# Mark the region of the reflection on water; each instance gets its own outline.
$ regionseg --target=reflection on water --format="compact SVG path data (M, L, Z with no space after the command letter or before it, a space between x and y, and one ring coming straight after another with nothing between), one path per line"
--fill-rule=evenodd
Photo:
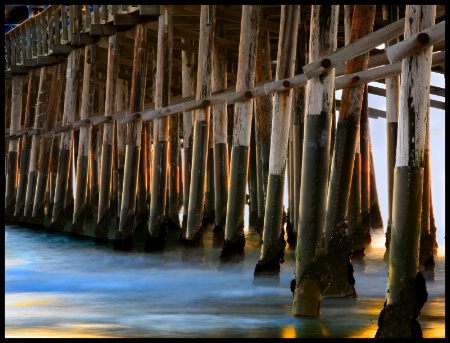
M249 337L260 338L271 337L294 338L321 337L375 337L379 313L383 306L387 277L386 263L382 260L384 252L384 231L378 230L372 232L372 247L366 251L365 264L355 266L357 299L324 298L320 318L296 318L292 316L292 294L289 288L295 265L293 249L287 249L278 285L253 286L253 272L260 254L260 237L246 228L246 254L244 263L240 268L218 269L221 249L212 248L212 233L205 234L205 253L203 263L196 265L188 265L181 262L181 249L169 244L165 254L157 256L138 252L124 253L113 251L111 246L97 246L90 240L73 240L65 235L15 226L5 226L5 337L182 337L186 338L205 337ZM429 298L419 319L425 337L445 337L445 259L441 257L436 260L435 280L427 283Z

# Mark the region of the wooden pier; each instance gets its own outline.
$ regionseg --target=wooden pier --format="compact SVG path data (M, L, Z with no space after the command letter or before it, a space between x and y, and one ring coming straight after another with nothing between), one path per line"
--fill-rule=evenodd
M98 244L113 242L114 249L132 251L137 243L147 253L164 253L167 239L177 237L186 262L201 262L204 230L214 230L214 245L221 248L221 265L238 264L245 260L244 209L249 205L249 229L257 231L262 251L254 273L254 283L277 279L285 249L294 249L297 261L291 288L294 295L293 315L318 316L322 296L356 297L351 259L364 259L364 249L370 247L370 229L387 227L386 250L393 271L389 277L387 301L377 335L389 338L398 313L397 294L418 291L402 278L420 281L421 271L432 270L436 249L429 162L429 107L445 109L445 102L430 99L430 94L445 95L445 89L430 84L430 71L445 74L445 6L425 5L50 5L5 34L5 218L9 221L39 226L92 239ZM369 118L386 118L389 216L381 219L371 147ZM386 97L386 112L371 107L368 93ZM283 204L285 186L288 191L288 207ZM403 247L399 237L409 241L409 248ZM386 87L374 87L371 82L385 83ZM341 100L335 98L336 90L342 90ZM412 326L418 317L411 314Z

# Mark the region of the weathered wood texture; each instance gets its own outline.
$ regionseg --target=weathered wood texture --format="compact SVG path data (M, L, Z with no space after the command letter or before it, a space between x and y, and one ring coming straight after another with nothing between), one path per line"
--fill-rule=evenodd
M119 231L116 235L117 242L123 240L123 244L120 248L127 249L131 248L133 242L135 210L137 185L141 140L142 121L136 121L127 124L127 129L124 176L119 226ZM134 51L133 58L133 67L129 107L130 113L135 113L143 110L144 104L145 91L147 67L147 38L145 24L140 24L135 27Z
M331 134L331 119L333 102L335 69L331 69L318 76L309 79L306 87L305 114L305 138L303 143L302 182L300 186L300 208L298 218L298 232L296 248L295 288L293 306L293 314L315 316L320 314L318 304L323 297L317 280L313 280L303 275L308 265L318 252L325 227L326 198L328 183L329 157ZM335 49L337 45L337 33L339 13L339 5L312 5L309 60L315 60Z
M206 173L208 144L210 107L196 109L194 116L194 123L192 161L192 172L190 180L189 201L189 206L186 233L186 238L192 240L197 232L200 230L204 212L205 178ZM211 95L211 75L212 65L211 54L213 47L213 43L215 16L215 5L202 5L200 19L200 38L199 45L196 96L196 100L202 101Z
M229 159L227 139L228 118L227 105L223 103L212 106L212 122L213 134L210 139L213 143L213 156L209 156L214 160L214 191L215 215L214 222L223 231L225 226L227 207L226 209L228 194L229 168ZM212 92L222 92L227 86L227 74L226 49L216 45L213 48L212 65ZM217 31L217 35L221 34L220 30L222 23L218 21L219 28Z
M16 193L17 191L16 186L18 170L18 164L20 140L18 139L10 139L9 143L8 160L8 166L6 183L5 204L5 213L6 217L11 218L13 217L16 203ZM22 109L22 90L24 82L24 76L19 75L15 75L12 79L11 110L10 135L14 136L16 132L20 129Z
M111 187L113 173L112 170L114 162L113 157L113 153L115 141L114 137L115 131L115 123L111 122L107 122L103 124L103 133L101 159L101 171L99 199L98 214L96 226L96 237L108 238L108 235L111 210ZM119 52L118 35L117 33L110 36L108 40L108 66L106 76L105 103L105 116L109 116L116 113L116 94L118 79L119 63L118 65Z
M255 269L255 277L266 273L278 275L285 244L284 237L284 230L282 222L284 180L288 143L293 91L287 90L274 93L271 141L269 163L269 174L267 190L266 210L264 219L263 240L260 257ZM297 47L296 44L297 40L300 11L300 5L281 5L281 11L276 74L275 79L278 80L294 76Z
M403 60L402 67L400 97L400 108L398 124L398 133L396 163L396 170L406 166L413 171L423 169L425 165L426 131L426 123L429 119L428 105L429 101L429 89L431 70L431 58L432 48L428 47ZM421 199L423 178L423 174L416 188L420 195L416 201L419 213L414 213L414 219L403 218L410 212L399 212L400 208L395 206L395 201L400 201L405 196L394 190L393 227L391 235L390 254L396 254L390 259L392 263L396 262L388 278L387 305L395 303L400 290L403 278L414 279L418 271L419 239L416 235L416 231L420 226ZM404 37L407 39L416 33L433 25L435 20L435 6L427 6L412 5L407 6ZM407 220L415 225L401 225ZM399 175L397 172L394 176L394 186ZM414 185L408 185L409 189L414 190ZM408 241L410 246L405 246Z
M273 98L272 94L264 94L263 96L255 98L255 127L256 149L256 164L258 172L257 177L257 181L259 194L258 199L258 214L257 229L262 233L264 217L269 167L270 143L270 138L272 126L272 120ZM258 48L256 53L255 80L256 84L266 82L272 79L270 48L270 36L268 31L260 29L258 35Z
M63 76L66 69L66 62L53 66L52 71L52 78L50 87L46 89L50 92L46 107L44 129L44 136L40 143L38 164L37 165L37 183L31 219L35 224L44 224L45 194L49 169L52 143L55 138L46 138L45 134L51 131L54 126L57 119L59 105L65 77Z
M233 141L232 145L230 171L230 180L227 204L227 212L225 234L225 239L228 245L242 241L244 225L244 211L248 170L248 155L249 151L253 105L252 99L241 99L242 101L235 104L234 109ZM254 87L255 77L256 52L258 40L258 35L260 15L260 6L246 5L242 7L242 16L240 36L238 68L237 75L236 92L244 92L249 89ZM225 251L228 246L224 246ZM224 249L221 254L224 255Z
M347 212L347 205L350 189L350 185L356 146L356 140L359 130L359 118L362 104L364 85L359 85L343 89L336 133L336 142L334 146L330 179L330 184L328 193L325 235L325 245L327 250L332 236L332 228L336 228L337 224L345 220ZM355 6L353 15L350 40L353 42L372 33L375 14L375 6ZM368 63L368 53L365 53L347 62L345 72L346 75L365 70Z
M72 224L72 232L84 232L86 219L87 203L87 195L89 168L89 161L91 142L91 127L81 127L80 130L78 144L78 153L76 161L76 179L75 200ZM94 90L95 66L95 45L89 44L84 47L85 52L83 74L83 85L81 97L80 116L81 120L91 118L93 110Z
M60 141L58 164L58 168L56 180L54 204L52 218L51 227L58 230L64 230L65 222L65 202L68 184L72 147L72 131L66 131L61 134ZM70 125L73 123L75 108L76 96L77 92L75 88L78 68L79 68L80 58L79 49L72 51L69 55L67 61L66 80L64 98L64 106L62 120L62 126Z
M21 140L21 148L20 157L19 174L16 199L15 210L14 216L16 220L20 220L23 214L24 210L28 179L30 159L32 144L32 136L24 135ZM28 82L26 104L24 116L23 127L25 129L29 129L34 125L36 117L34 107L35 109L38 93L38 87L36 87L36 82L39 75L38 70L34 69L29 72L28 78Z
M26 198L25 199L25 203L22 220L27 222L31 217L37 180L37 163L39 155L40 140L43 139L39 133L32 136L31 151L29 169ZM39 73L39 77L38 90L36 102L34 128L37 132L39 127L43 126L45 115L45 109L49 93L47 88L49 86L47 67L41 67Z
M187 219L189 204L189 194L191 173L192 155L192 148L193 118L194 112L183 112L183 189L183 220L182 224L183 232L183 236L185 236L185 231L187 223ZM192 97L195 92L195 87L196 83L194 82L195 78L194 71L194 54L183 50L182 55L182 97ZM182 42L188 44L186 39L182 39Z
M157 238L160 232L160 227L164 220L166 215L166 201L167 183L168 161L169 123L169 117L155 119L153 123L153 138L154 146L152 164L153 168L152 173L150 213L148 224L149 235L153 238ZM159 15L158 44L157 48L158 56L156 65L155 86L155 108L160 108L169 105L170 99L171 67L172 46L173 34L173 18L170 14Z

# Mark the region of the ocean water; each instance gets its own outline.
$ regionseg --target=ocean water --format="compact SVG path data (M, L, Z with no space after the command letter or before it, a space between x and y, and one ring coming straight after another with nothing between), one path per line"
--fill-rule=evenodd
M358 299L323 298L320 318L297 318L292 315L292 296L290 282L294 276L295 258L292 248L287 246L278 284L266 285L253 285L253 272L260 255L260 238L255 232L245 229L246 237L245 260L241 266L227 269L219 268L220 248L212 248L212 227L204 236L205 246L202 263L188 264L181 261L182 248L174 240L169 243L163 255L146 254L138 250L126 253L113 250L112 245L98 246L91 240L76 240L63 233L56 233L5 223L5 337L41 338L46 337L79 338L133 337L164 338L316 338L373 338L377 329L377 321L384 302L387 279L387 265L384 259L384 230L372 230L372 245L366 252L365 265L354 265ZM419 318L425 338L445 338L445 256L437 257L434 281L427 281L428 299Z

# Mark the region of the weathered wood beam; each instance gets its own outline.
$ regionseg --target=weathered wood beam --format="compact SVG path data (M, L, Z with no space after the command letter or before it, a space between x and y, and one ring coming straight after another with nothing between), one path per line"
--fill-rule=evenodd
M100 182L99 201L97 222L95 227L94 234L95 239L100 242L106 242L109 238L109 224L111 221L111 204L110 200L111 194L112 171L113 159L114 133L115 123L109 119L103 126L103 133L101 159L101 173ZM104 118L111 118L116 112L116 94L119 66L119 60L120 56L119 51L120 47L119 42L119 34L115 33L109 37L108 52L108 65L106 73L105 113Z
M64 230L66 218L65 212L66 198L69 176L72 148L72 143L73 135L72 130L68 130L61 133L60 142L58 164L56 179L54 204L51 222L49 228L60 231ZM67 61L67 67L65 89L63 118L62 119L62 126L69 126L73 123L77 90L76 86L77 73L79 68L80 58L79 50L75 49L69 55Z
M151 186L150 213L147 222L148 230L144 249L148 252L163 251L165 248L167 228L164 224L167 214L166 203L168 163L169 151L169 117L158 118L153 121L153 141L152 172ZM173 31L173 17L169 15L166 7L164 13L159 16L157 53L155 83L155 109L161 108L170 105L170 99L171 69L172 51Z
M437 43L441 41L445 41L445 20L433 26L415 34L399 43L388 47L384 50L389 59L390 63L395 63L413 54Z
M244 259L244 248L245 244L244 229L244 207L246 203L246 190L248 170L251 127L253 112L253 101L249 98L244 97L242 102L236 103L234 110L233 143L231 152L230 173L225 232L225 242L220 257L221 263L240 262ZM260 15L261 10L259 5L243 5L240 36L238 68L237 77L236 91L241 92L254 87L255 80L256 53L257 49Z
M189 197L189 206L186 231L186 240L192 241L198 232L199 234L197 237L201 238L201 233L204 210L204 206L203 202L205 191L205 180L208 147L210 111L209 107L199 109L195 112L194 119L194 123L192 161L192 170L196 172L191 175ZM211 96L211 53L214 42L215 16L215 5L201 5L198 62L196 96L197 101L201 101ZM198 242L203 243L202 238Z

